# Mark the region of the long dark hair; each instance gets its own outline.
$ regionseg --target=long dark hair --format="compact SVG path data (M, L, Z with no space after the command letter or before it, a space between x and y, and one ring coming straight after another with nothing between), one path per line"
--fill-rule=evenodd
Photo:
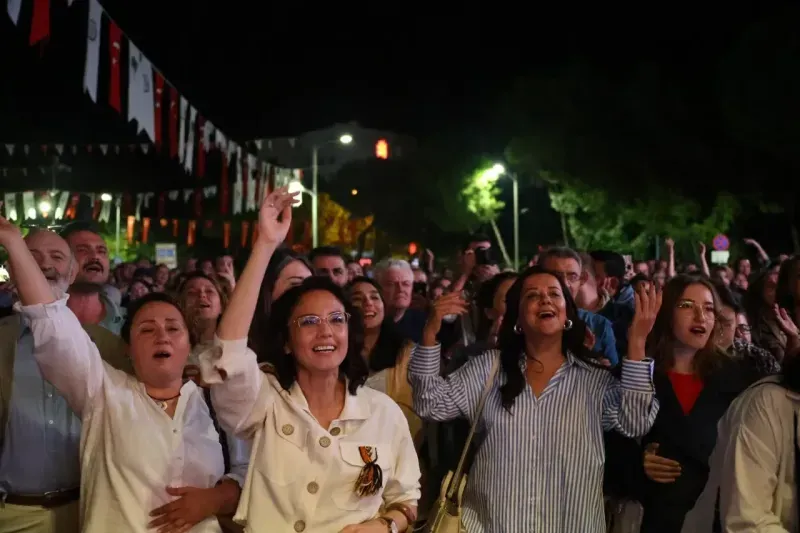
M662 371L668 371L674 363L674 355L675 337L673 329L675 310L684 292L689 286L697 284L704 286L711 292L714 303L715 324L706 345L697 352L693 360L693 368L699 376L706 378L716 370L720 363L726 356L716 344L721 327L719 318L720 300L713 283L702 275L694 274L682 274L674 277L667 282L663 289L662 304L647 340L647 354L654 360L656 368Z
M501 284L508 280L516 279L518 275L516 272L502 272L497 274L490 279L482 283L475 298L475 302L477 309L477 324L475 336L477 340L484 341L488 339L493 323L493 321L486 316L486 311L493 308L495 295Z
M270 260L260 288L257 305L248 335L248 345L257 355L266 351L261 345L263 338L263 332L267 328L272 305L272 294L276 283L283 269L294 261L299 261L307 267L313 275L313 267L304 256L297 254L287 247L281 247L275 251Z
M306 279L299 285L290 289L273 302L266 330L259 334L259 344L265 352L256 352L261 360L265 360L273 365L278 381L285 390L289 390L296 380L297 374L297 361L292 353L287 354L286 349L289 339L290 317L303 296L314 291L327 291L342 303L346 311L351 317L348 323L348 346L346 355L340 366L340 375L349 379L348 390L351 394L356 394L357 389L364 384L369 374L366 363L361 355L363 344L363 328L360 314L348 303L342 290L326 277L313 276Z
M600 369L606 370L597 360L597 356L584 346L586 330L586 323L579 318L577 307L567 287L558 275L539 266L532 266L522 272L509 290L506 299L507 307L498 336L498 347L501 353L501 367L506 376L506 382L500 389L502 404L509 412L516 399L526 388L526 378L522 370L522 363L526 360L525 345L525 335L516 333L515 328L519 321L520 302L523 284L525 280L535 275L546 274L555 278L558 282L565 300L567 319L572 322L572 326L562 332L562 351L565 355L569 352L576 358Z
M795 297L795 287L790 285L792 278L800 275L800 255L795 255L782 262L779 272L776 290L776 303L787 311L794 320L795 311L797 304Z
M386 313L380 327L378 339L368 359L368 367L371 372L378 372L385 369L394 367L397 363L398 358L405 341L401 334L398 331L393 321ZM376 281L365 276L360 276L353 279L345 288L345 292L349 300L352 300L352 291L355 286L360 283L366 283L372 286L377 290L386 310L386 303L383 297L379 286Z

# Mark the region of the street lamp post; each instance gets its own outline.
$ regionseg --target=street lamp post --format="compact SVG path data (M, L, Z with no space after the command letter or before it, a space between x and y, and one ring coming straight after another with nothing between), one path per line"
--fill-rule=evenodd
M318 163L319 147L331 143L338 143L344 145L348 145L352 143L353 139L352 135L348 134L342 134L338 139L325 142L319 145L316 144L312 146L312 189L311 193L312 199L312 247L317 248L319 243L318 226Z
M121 196L117 196L115 204L116 211L115 230L116 228L115 237L115 256L118 260L120 257L120 246L121 212ZM111 194L107 193L100 194L102 202L110 202L113 198Z
M510 172L507 172L506 168L501 164L496 164L492 167L492 171L498 176L504 174L506 174L512 181L513 207L514 218L513 216L513 225L514 255L514 269L518 270L520 265L519 254L519 183L516 175Z

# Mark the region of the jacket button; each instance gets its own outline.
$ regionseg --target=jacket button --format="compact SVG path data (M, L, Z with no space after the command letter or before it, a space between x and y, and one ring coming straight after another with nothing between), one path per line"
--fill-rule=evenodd
M335 427L331 429L330 433L334 436L339 436L341 432L341 428L337 427Z
M310 482L307 486L307 491L311 494L315 494L317 493L319 489L319 485L315 482Z
M294 523L294 531L298 533L300 533L304 531L306 527L305 521L299 520Z
M328 437L324 436L320 438L319 443L323 448L327 448L331 444L331 440Z
M282 433L287 436L293 434L294 430L293 426L289 424L286 424L282 426Z

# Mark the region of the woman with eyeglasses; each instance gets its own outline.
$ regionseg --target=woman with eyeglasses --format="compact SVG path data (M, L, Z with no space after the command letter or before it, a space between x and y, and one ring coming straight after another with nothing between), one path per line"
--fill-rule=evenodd
M644 477L639 495L644 511L641 533L680 533L687 512L694 506L707 481L709 458L716 442L718 422L733 400L751 384L769 372L762 364L754 364L751 357L735 357L726 353L719 345L724 340L728 320L715 287L707 278L696 275L678 275L666 284L663 294L663 304L647 342L647 353L655 362L654 382L660 410L653 426L643 440L644 449L643 464Z
M274 362L269 374L259 370L256 354L248 346L248 333L258 301L259 290L272 254L288 233L294 196L282 189L269 197L260 210L258 238L218 327L214 348L199 355L204 381L211 385L212 401L223 427L241 438L253 439L250 467L236 518L249 532L392 533L405 530L416 520L420 470L408 424L400 407L385 394L363 386L369 372L362 351L361 320L351 309L341 289L325 278L311 277L287 291L272 304L268 325L261 333L267 361Z

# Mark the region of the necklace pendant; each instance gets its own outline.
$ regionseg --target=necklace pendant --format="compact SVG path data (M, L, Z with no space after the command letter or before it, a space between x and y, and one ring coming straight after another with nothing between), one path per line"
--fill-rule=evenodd
M165 411L167 410L168 406L168 402L164 401L158 401L157 403L162 410Z

